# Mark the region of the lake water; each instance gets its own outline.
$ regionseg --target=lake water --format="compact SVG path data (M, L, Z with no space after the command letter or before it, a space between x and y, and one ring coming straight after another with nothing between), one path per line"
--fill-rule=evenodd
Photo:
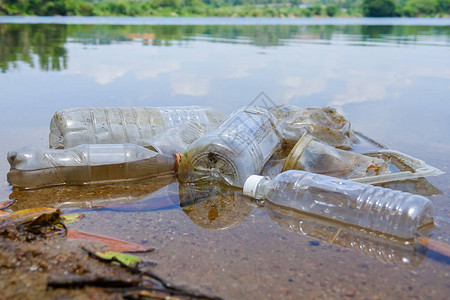
M157 247L157 251L144 256L159 262L154 271L175 283L193 285L227 299L363 298L368 299L426 298L445 299L450 293L450 276L449 259L435 252L359 233L271 207L260 207L246 198L229 196L181 209L177 180L172 177L105 187L70 187L14 192L5 180L9 168L6 151L27 145L48 146L48 124L54 112L63 108L86 106L147 106L208 105L227 113L251 102L263 91L272 102L305 106L333 106L352 122L353 128L392 148L419 158L448 173L426 180L398 183L396 187L428 195L435 206L435 225L431 232L432 238L449 243L450 217L449 207L450 182L450 23L448 19L245 19L213 18L72 18L0 17L0 157L0 195L2 199L17 198L14 209L54 205L65 202L64 207L102 206L117 203L108 209L86 211L86 217L74 226L81 230L114 236Z

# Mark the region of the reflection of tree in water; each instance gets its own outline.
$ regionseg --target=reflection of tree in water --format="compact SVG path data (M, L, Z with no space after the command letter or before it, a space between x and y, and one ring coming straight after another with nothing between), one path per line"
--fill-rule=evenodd
M210 43L250 44L260 47L277 46L282 46L292 41L309 43L313 42L326 43L340 37L336 40L350 42L360 42L373 41L398 44L414 44L423 40L425 36L431 36L435 39L448 38L450 34L450 28L446 26L377 26L355 25L66 25L44 24L0 24L0 69L4 72L17 66L17 62L22 61L33 67L39 66L42 70L59 70L67 68L67 50L63 47L69 37L71 43L78 43L88 45L106 45L125 42L137 42L143 45L166 46L187 44L195 40L200 40Z
M0 24L0 68L3 73L18 66L17 62L21 61L26 63L31 67L36 68L38 65L41 70L50 71L48 70L58 71L67 68L67 52L64 46L67 36L67 25L39 24ZM37 65L34 58L37 57Z

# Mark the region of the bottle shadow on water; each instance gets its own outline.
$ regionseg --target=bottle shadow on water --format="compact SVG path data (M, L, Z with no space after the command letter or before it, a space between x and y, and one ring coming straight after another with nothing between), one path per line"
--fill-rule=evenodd
M180 205L184 213L197 225L203 228L211 230L223 230L232 228L237 226L244 222L254 207L249 205L247 197L243 196L241 191L236 189L231 189L228 187L224 187L217 185L197 185L189 184L181 185L180 183L179 189Z
M275 223L284 229L331 245L335 245L349 249L376 259L384 263L393 263L399 265L410 267L417 267L424 261L427 250L419 246L413 241L400 239L358 227L330 221L324 218L320 218L278 205L271 202L267 201L265 207L269 217Z
M61 186L49 187L32 190L24 190L14 189L8 198L18 200L12 208L15 210L40 207L57 207L61 209L96 209L105 208L114 209L119 211L140 210L155 210L169 208L178 207L178 191L177 180L174 175L165 175L149 179L131 182L126 182L104 185L68 186ZM172 190L175 189L172 193L166 189ZM172 185L176 186L169 189Z

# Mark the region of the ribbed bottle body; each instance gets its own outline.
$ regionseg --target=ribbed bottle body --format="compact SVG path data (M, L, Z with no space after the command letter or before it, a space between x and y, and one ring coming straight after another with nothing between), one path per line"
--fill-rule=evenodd
M171 128L160 134L150 139L142 140L138 141L137 144L141 145L151 150L161 153L170 155L175 154L180 154L184 153L188 146L208 132L199 124L196 122L192 121L173 128Z
M8 153L8 160L12 168L7 176L8 182L14 186L25 189L64 184L77 185L133 180L151 177L174 171L176 164L176 159L172 156L159 154L140 146L132 144L90 144L62 150L48 149L36 147L25 147Z
M180 162L179 179L182 182L196 182L216 180L225 180L226 183L236 186L242 186L249 175L260 173L264 165L272 155L281 145L281 137L277 127L275 119L272 114L265 109L250 106L239 109L232 114L229 119L215 130L204 136L196 141L187 148Z
M110 144L133 143L139 140L151 138L163 132L169 128L173 128L193 120L208 130L213 130L223 122L226 118L223 114L209 107L195 106L180 106L178 107L141 107L119 108L75 108L67 109L56 112L51 121L50 125L49 144L51 148L68 148L83 144Z
M352 224L406 239L413 238L417 230L421 226L432 223L433 209L431 201L424 197L407 193L341 179L300 171L288 171L277 175L272 181L262 181L258 189L262 189L266 199L277 204L333 219L342 222Z

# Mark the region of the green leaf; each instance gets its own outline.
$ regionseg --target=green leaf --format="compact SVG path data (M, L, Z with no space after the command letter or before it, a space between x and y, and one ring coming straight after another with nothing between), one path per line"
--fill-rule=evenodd
M142 259L133 255L121 253L122 252L110 251L104 251L106 252L100 251L96 251L95 254L100 257L107 260L111 260L114 258L126 265L131 267L135 267L138 264L142 262Z
M64 224L70 224L78 221L85 217L85 215L84 214L72 213L71 214L63 215L61 217Z

